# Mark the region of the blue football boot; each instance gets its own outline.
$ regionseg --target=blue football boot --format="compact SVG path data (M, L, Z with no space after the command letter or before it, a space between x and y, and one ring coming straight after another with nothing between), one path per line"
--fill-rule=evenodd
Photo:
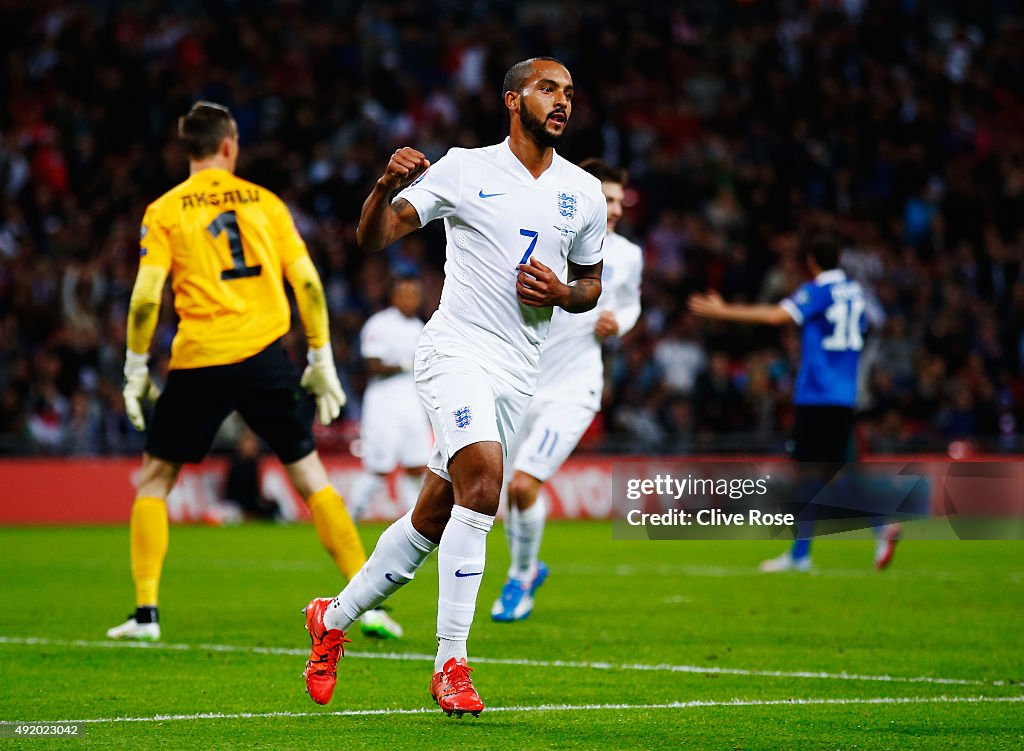
M524 620L532 613L534 602L534 594L547 578L549 571L545 563L539 562L536 575L528 585L518 580L510 578L503 585L500 597L494 602L491 612L492 621L500 622L511 622Z

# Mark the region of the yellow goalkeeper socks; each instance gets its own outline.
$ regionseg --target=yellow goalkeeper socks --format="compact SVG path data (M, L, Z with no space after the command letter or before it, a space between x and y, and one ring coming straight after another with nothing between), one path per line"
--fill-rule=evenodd
M307 501L320 541L347 579L351 580L366 561L366 554L358 533L341 497L333 487L329 485L310 496Z
M168 523L166 503L164 499L153 497L137 497L133 505L130 522L131 569L135 586L137 606L155 606L158 602L158 592L162 566L168 547Z

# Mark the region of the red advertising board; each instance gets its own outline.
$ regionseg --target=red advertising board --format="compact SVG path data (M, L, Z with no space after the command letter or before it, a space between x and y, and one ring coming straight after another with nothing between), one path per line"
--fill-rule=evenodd
M27 459L0 461L0 524L126 523L129 517L139 459ZM643 461L642 457L572 457L543 489L551 518L584 519L606 519L612 515L612 462ZM238 510L221 499L227 464L223 459L210 459L198 465L186 465L167 502L172 522L220 523L238 518ZM261 465L261 482L264 495L277 501L285 518L296 522L308 519L308 510L291 488L283 468L269 457ZM324 457L330 480L343 496L347 496L361 468L355 457ZM403 512L391 482L387 492L376 499L368 509L366 520L394 520ZM942 462L943 457L899 457L900 462L919 461ZM743 461L778 461L779 457L741 457ZM972 461L1008 461L1007 457L978 457ZM941 509L941 499L933 494L932 509ZM686 462L701 462L701 457L686 457Z
M134 482L141 463L137 459L26 459L0 462L0 524L124 523L128 520L134 494ZM572 459L545 488L553 518L608 518L611 508L609 459ZM173 522L216 522L232 518L233 510L224 504L221 493L227 465L224 460L210 459L198 465L186 465L168 500L169 515ZM277 501L286 519L303 521L309 517L306 507L293 491L281 466L274 459L266 459L260 468L263 494ZM353 457L326 458L325 462L331 482L346 497L360 471L360 463ZM366 516L368 520L394 519L402 512L391 484L388 493L377 498L370 507Z

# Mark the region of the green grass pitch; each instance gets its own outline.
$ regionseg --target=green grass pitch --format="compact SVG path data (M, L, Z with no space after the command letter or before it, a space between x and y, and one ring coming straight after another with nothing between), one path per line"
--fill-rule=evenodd
M122 620L132 606L125 528L0 528L0 720L89 720L82 740L0 740L0 747L138 749L536 749L1020 749L1024 744L1024 546L1014 542L903 542L890 572L871 570L871 540L819 540L814 548L816 574L758 575L757 561L781 551L781 542L614 542L607 523L551 523L543 550L552 573L528 622L496 625L487 616L508 565L502 529L494 529L470 649L475 682L489 708L480 718L448 719L428 699L437 587L434 558L390 604L408 634L401 642L377 643L354 634L332 703L322 708L309 701L300 676L308 644L300 609L311 596L334 594L342 583L308 526L173 527L161 594L163 644L144 648L105 644L104 631ZM369 549L382 527L362 529Z

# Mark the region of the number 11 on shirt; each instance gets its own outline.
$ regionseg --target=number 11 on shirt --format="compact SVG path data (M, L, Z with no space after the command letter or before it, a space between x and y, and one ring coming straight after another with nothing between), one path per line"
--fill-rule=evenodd
M527 263L536 246L539 235L538 231L520 228L520 235L531 238L530 243L524 255L519 263L521 265Z

